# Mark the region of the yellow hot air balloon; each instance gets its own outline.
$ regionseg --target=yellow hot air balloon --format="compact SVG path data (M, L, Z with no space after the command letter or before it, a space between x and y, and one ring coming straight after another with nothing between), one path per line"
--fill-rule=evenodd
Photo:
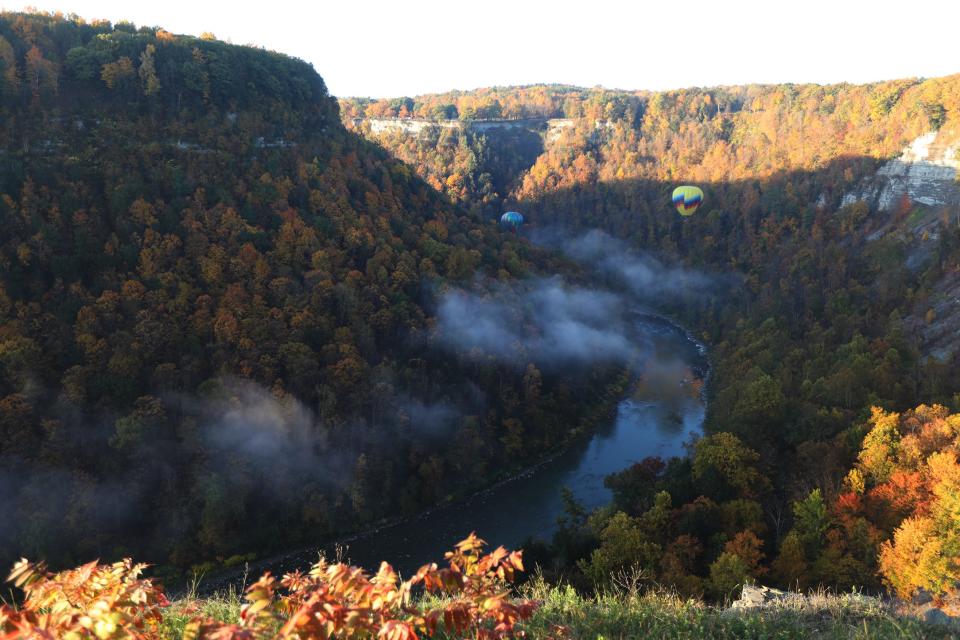
M689 216L696 212L703 200L703 193L700 188L693 186L679 186L673 192L672 197L672 201L678 212L682 215Z

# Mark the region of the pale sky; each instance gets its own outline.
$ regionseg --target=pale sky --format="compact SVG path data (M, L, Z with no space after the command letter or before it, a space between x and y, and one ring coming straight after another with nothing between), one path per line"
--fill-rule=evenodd
M30 4L40 9L161 27L173 32L197 35L206 30L237 44L254 44L301 58L313 64L335 96L391 97L490 86L552 82L623 89L659 89L751 83L808 82L860 82L918 76L929 77L960 73L960 0L714 0L631 0L530 1L524 0L440 1L318 0L312 3L277 0L269 2L217 2L173 0L35 0ZM24 4L0 0L0 8L20 10Z

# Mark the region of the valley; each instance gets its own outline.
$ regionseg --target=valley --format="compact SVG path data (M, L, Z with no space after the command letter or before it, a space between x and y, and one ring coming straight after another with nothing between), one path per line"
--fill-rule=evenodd
M854 595L824 600L830 631L862 624L895 637L952 632L960 615L960 180L960 75L852 84L744 84L657 91L537 84L384 98L334 97L311 63L266 49L146 26L27 11L0 14L0 549L22 594L0 607L0 635L40 625L40 592L100 593L86 582L111 585L117 638L146 616L153 637L260 638L324 618L325 605L347 613L307 638L395 629L398 639L433 634L442 619L449 633L511 638L525 623L545 638L568 626L587 638L610 632L608 614L636 632L663 610L676 628L699 623L729 637L750 637L749 628L821 630L806 609L764 621L723 607L751 584ZM86 623L70 607L57 634ZM446 569L428 566L460 540ZM170 610L154 580L179 596ZM251 585L246 606L226 592ZM154 565L143 580L129 557ZM588 624L570 612L581 609L599 617Z

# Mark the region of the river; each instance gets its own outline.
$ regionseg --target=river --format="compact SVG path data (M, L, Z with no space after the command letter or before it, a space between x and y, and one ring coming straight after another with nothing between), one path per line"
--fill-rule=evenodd
M406 576L430 560L442 564L444 551L473 531L492 545L514 549L530 538L549 538L557 528L557 520L564 512L561 488L568 487L581 505L590 510L608 503L613 495L604 485L605 477L649 456L671 457L685 454L684 444L701 433L705 410L702 388L708 367L703 348L676 325L653 315L638 313L634 316L635 339L644 346L645 357L638 367L639 372L628 396L621 400L611 421L558 455L514 477L459 502L438 507L410 520L353 536L339 543L351 563L373 570L385 559ZM252 576L268 569L276 575L308 567L322 550L329 558L337 555L333 545L323 548L303 550L257 564L250 569ZM236 573L232 580L226 576L206 583L204 592L236 580Z

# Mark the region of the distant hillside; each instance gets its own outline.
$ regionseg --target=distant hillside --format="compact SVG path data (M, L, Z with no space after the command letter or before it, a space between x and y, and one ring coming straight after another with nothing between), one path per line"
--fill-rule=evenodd
M531 198L555 189L598 181L636 179L718 181L766 177L777 171L821 168L842 157L890 158L913 139L939 128L956 109L958 76L928 80L901 80L865 85L754 85L659 92L630 92L545 85L497 88L381 100L340 99L343 117L355 126L366 120L385 123L370 130L373 135L390 135L389 117L399 122L431 119L443 126L459 121L478 134L484 122L498 119L543 122L554 118L556 125L544 131L544 150L537 160L501 198ZM497 166L479 159L472 175L465 174L461 163L449 163L448 175L437 174L435 186L448 191L447 178L454 189ZM419 166L409 149L410 142L385 142L400 157ZM569 163L579 155L584 156L575 170Z
M923 582L941 597L957 597L955 532L943 527L922 532L922 544L945 551L922 579L900 569L881 571L881 552L902 535L901 554L917 525L908 515L924 509L933 477L910 460L892 485L851 482L859 462L879 436L870 434L881 412L941 413L960 410L960 363L955 342L957 276L960 266L960 204L954 196L955 133L960 125L960 76L854 85L780 85L710 88L663 92L625 92L545 86L502 88L369 102L341 100L341 110L363 134L417 168L418 174L465 206L481 212L515 207L530 221L530 235L605 269L612 279L640 293L652 307L682 319L709 345L712 365L706 432L687 460L644 460L606 480L615 501L592 515L572 510L563 530L548 544L527 549L548 571L586 589L639 565L648 579L690 595L718 598L749 579L785 586L895 587L906 595ZM525 167L500 139L470 128L376 133L362 119L413 116L473 123L492 118L565 118L558 135L531 128L543 150ZM608 259L617 238L634 251L678 259L707 273L735 274L737 287L682 297L662 293L647 273L620 268ZM698 184L706 196L697 214L684 219L670 205L670 192L679 184ZM593 254L552 239L560 229L568 235L597 228L608 234ZM499 171L510 178L495 189L486 177Z

